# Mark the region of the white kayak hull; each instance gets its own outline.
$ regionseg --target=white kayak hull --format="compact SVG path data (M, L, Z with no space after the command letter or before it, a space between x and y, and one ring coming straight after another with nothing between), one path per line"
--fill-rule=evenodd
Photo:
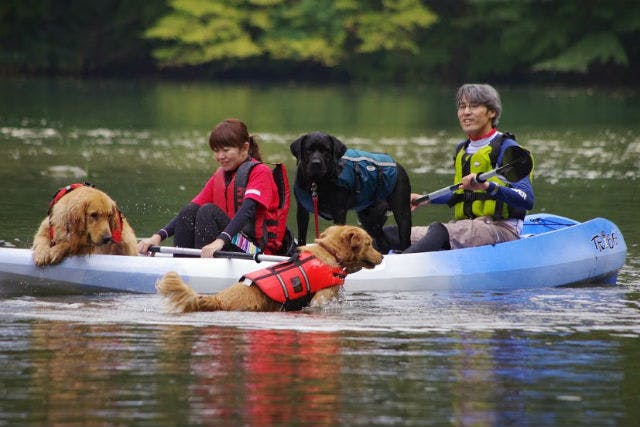
M625 264L627 247L621 232L616 225L606 219L598 218L582 223L554 215L539 214L527 216L524 232L532 235L516 241L495 245L449 251L385 256L382 264L371 270L364 270L348 276L346 282L346 292L396 291L514 289L563 286L581 284L616 284L618 270ZM175 271L199 293L214 293L230 285L244 274L274 264L265 261L258 264L253 260L227 259L176 258L168 256L142 257L99 255L70 257L56 266L36 267L33 263L30 249L0 248L0 296L68 294L110 292L155 293L155 281L168 271Z

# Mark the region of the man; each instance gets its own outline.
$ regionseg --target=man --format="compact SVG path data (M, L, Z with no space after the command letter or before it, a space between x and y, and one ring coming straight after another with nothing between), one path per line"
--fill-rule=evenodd
M458 119L461 128L467 135L467 139L457 145L455 159L455 183L462 182L461 187L455 192L414 206L413 201L422 196L418 194L411 194L412 209L431 203L438 204L446 203L454 209L454 221L446 223L433 222L424 235L402 253L409 253L433 251L494 244L518 239L521 231L526 211L532 209L534 202L534 194L529 175L517 182L508 182L505 178L498 176L481 183L474 181L476 175L489 171L502 164L502 159L506 148L517 144L513 135L499 132L497 128L502 110L501 100L498 93L492 86L485 84L465 84L458 89L456 97ZM413 237L420 232L420 226L413 230Z

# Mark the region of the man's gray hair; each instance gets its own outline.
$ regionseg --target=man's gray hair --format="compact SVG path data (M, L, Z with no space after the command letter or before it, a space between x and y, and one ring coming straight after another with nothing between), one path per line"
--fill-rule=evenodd
M499 95L495 88L487 84L463 84L458 90L456 96L456 106L460 105L464 98L467 103L484 105L490 110L495 111L495 116L492 120L492 125L494 128L498 125L502 109L501 100Z

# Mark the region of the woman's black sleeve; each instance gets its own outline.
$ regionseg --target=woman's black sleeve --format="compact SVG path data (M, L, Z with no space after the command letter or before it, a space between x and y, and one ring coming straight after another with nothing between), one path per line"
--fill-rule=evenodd
M231 238L240 232L247 223L254 220L258 204L259 203L252 199L248 198L244 199L239 209L219 237L226 241L226 237Z

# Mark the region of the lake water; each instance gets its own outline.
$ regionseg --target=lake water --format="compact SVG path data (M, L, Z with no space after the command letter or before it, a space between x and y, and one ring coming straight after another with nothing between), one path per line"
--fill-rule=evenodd
M0 299L0 426L103 426L112 425L145 426L360 426L636 426L640 417L640 161L640 95L625 89L500 88L505 109L499 129L512 131L535 156L536 212L550 212L582 220L602 215L618 224L628 245L628 258L616 286L527 290L508 292L348 292L344 303L299 313L218 313L168 314L157 295L27 296ZM227 117L239 117L260 137L265 158L286 163L292 179L294 161L287 146L304 131L321 130L336 135L351 147L390 153L409 170L414 190L428 192L450 184L452 151L460 137L452 99L455 88L425 87L260 86L183 83L0 79L0 239L27 248L56 188L86 179L114 197L140 236L152 234L198 191L216 166L206 142L211 126ZM448 219L450 213L445 207L434 206L416 211L414 224Z

